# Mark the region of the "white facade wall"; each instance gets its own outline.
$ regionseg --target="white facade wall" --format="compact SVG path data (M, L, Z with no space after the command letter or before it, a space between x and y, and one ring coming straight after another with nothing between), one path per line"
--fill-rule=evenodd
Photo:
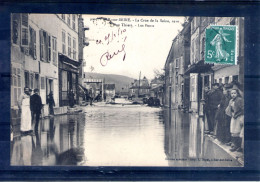
M66 36L65 42L66 46L66 52L64 55L68 56L68 35L72 36L71 37L71 47L73 51L73 38L75 38L76 42L76 49L77 53L76 55L76 59L73 59L73 55L71 52L71 56L70 59L72 59L76 61L78 61L78 26L78 14L75 14L76 18L75 23L75 30L73 30L72 25L72 14L70 14L70 16L71 22L70 27L67 22L68 16L68 14L65 14L65 20L62 19L62 14L57 14L59 15L56 15L60 23L59 24L59 28L57 34L57 39L60 40L57 45L58 52L62 54L62 31L64 31Z
M29 14L29 26L31 26L36 32L36 44L37 56L37 60L32 60L34 59L30 56L26 56L25 66L25 70L27 67L30 71L37 72L38 72L40 76L39 80L40 88L40 95L42 99L43 104L46 104L46 94L47 96L48 92L46 89L46 83L45 84L44 82L45 86L42 90L41 85L41 77L43 77L45 81L46 82L46 78L52 80L52 87L55 104L58 105L59 103L58 86L59 88L58 81L58 53L56 56L56 64L53 63L53 56L51 53L51 58L50 62L45 62L41 61L40 56L40 30L46 31L49 35L49 36L57 38L59 26L58 27L59 21L56 15L54 14ZM53 47L51 43L51 51ZM57 44L59 41L59 39L57 39ZM46 111L43 112L47 113ZM45 110L48 108L44 109Z

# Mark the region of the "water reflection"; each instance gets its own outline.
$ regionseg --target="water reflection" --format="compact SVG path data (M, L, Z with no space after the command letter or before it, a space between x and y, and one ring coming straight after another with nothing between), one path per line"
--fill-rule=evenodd
M218 146L214 143L206 136L204 136L204 124L202 118L195 114L184 113L180 111L176 110L171 110L168 109L164 110L165 130L165 154L166 154L169 166L192 167L221 167L238 166L242 166Z
M94 107L86 109L86 115L87 119L85 131L86 156L87 160L85 165L92 166L154 166L167 165L163 148L164 128L162 117L162 110L159 108L152 108L144 106L112 106L110 107Z
M46 119L40 120L40 130L32 135L20 136L18 135L14 138L11 150L11 165L31 165L35 166L42 165L78 165L84 161L84 152L83 148L84 142L84 136L85 118L83 113L79 115L68 115L53 117Z
M238 162L233 160L229 155L207 137L203 135L204 127L203 120L195 114L185 113L177 110L173 110L143 106L136 106L117 105L113 106L96 106L84 108L82 113L78 114L51 117L40 121L39 131L33 135L22 136L14 132L14 139L11 146L11 165L31 165L35 166L67 165L102 166L159 166L202 167L241 166ZM13 129L19 133L19 129L15 128Z

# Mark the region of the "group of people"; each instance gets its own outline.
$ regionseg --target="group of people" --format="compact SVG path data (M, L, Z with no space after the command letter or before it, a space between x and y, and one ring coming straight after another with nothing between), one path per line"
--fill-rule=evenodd
M232 147L230 150L232 152L236 151L243 152L244 130L244 105L241 91L238 83L229 83L222 85L215 83L210 91L208 87L205 88L205 103L204 107L205 121L207 121L205 133L211 135L216 138L222 143Z
M34 89L34 94L32 94L32 90L27 87L24 88L24 92L20 97L18 103L19 112L21 117L21 124L20 129L22 134L27 134L33 131L33 127L35 132L38 132L39 119L40 119L41 112L43 107L42 100L39 94L39 89ZM47 100L47 104L49 104L49 109L50 115L54 115L53 107L55 104L52 91L51 91L48 96Z

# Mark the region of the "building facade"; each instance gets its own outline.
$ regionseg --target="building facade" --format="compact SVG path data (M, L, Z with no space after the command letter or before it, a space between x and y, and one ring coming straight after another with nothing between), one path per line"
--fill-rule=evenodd
M130 97L149 97L150 95L150 87L148 79L144 76L143 79L137 80L136 78L134 81L131 85L131 87L129 89L130 94L129 92Z
M167 76L165 76L165 105L170 106L175 109L180 108L184 108L188 107L189 103L189 77L185 77L184 73L187 68L190 61L190 22L185 22L183 25L184 27L181 32L177 35L173 41L167 60L165 66L165 72Z
M164 98L166 107L178 108L182 107L187 108L191 112L199 113L199 115L203 115L205 96L205 87L211 88L213 83L222 83L222 84L234 82L239 82L243 88L244 70L244 18L238 17L189 17L183 27L183 29L174 39L165 64L165 96ZM217 25L237 25L239 34L238 35L238 53L237 57L238 61L238 65L217 65L205 63L204 62L206 54L205 52L205 32L207 27L212 24ZM187 41L184 45L182 40Z
M68 105L67 100L67 94L70 89L72 89L77 93L76 88L78 80L78 71L81 65L78 58L79 50L78 41L79 37L78 32L78 24L79 14L73 14L11 14L11 67L12 71L11 98L11 108L15 110L17 109L17 102L19 97L23 91L24 86L33 89L38 88L44 105L43 112L44 115L48 115L48 106L46 102L48 95L52 90L56 107Z

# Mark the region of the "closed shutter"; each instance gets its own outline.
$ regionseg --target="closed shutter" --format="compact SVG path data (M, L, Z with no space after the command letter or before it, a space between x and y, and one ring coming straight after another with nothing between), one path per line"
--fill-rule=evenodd
M37 31L33 30L33 57L36 61L37 57L36 46L36 32Z
M43 30L40 30L39 34L40 32L40 57L41 61L45 61L44 56L44 43Z
M50 36L47 34L46 38L47 36L47 61L50 62L51 60L51 52L52 54L51 47L51 36Z
M30 27L29 26L30 38L29 51L30 56L33 56L33 29Z
M48 58L49 59L48 53L50 51L48 50L49 44L49 37L47 33L47 32L44 31L43 33L44 39L44 50L45 52L44 57L46 62L49 62Z
M30 37L30 42L29 51L30 57L31 55L34 60L38 59L37 58L36 49L36 32L33 28L29 27Z

